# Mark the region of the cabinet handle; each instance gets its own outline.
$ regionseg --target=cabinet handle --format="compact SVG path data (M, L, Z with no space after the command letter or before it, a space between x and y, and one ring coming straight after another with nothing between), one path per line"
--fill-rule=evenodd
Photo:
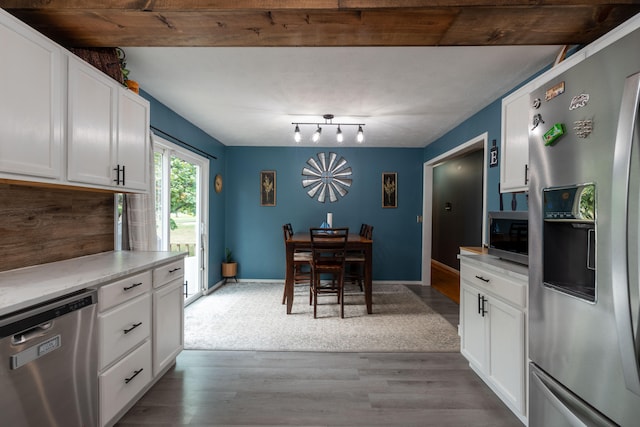
M481 298L482 303L481 306L481 313L482 317L485 317L485 314L487 314L487 310L485 308L485 304L488 300L483 296Z
M481 314L482 312L481 298L481 294L479 292L478 295L478 314Z
M168 273L173 273L182 269L179 267L177 268L175 268L168 271Z
M142 282L138 282L140 283L135 283L130 286L127 286L122 289L125 291L127 291L143 284Z
M476 275L475 277L480 280L481 280L486 283L490 282L490 279L485 279L484 277Z
M126 377L124 381L126 385L127 384L131 381L139 374L143 371L143 368L139 368L141 369L134 371L134 373L131 377L127 378Z
M116 179L112 180L118 185L120 184L120 167L118 164L117 167L112 170L116 171Z
M127 329L124 330L124 334L127 334L132 331L143 324L141 323L143 322L139 322L139 323L133 325L131 328Z
M529 168L528 169L528 164L525 164L525 174L524 183L527 184L528 184L529 180L528 172Z
M125 165L123 165L122 168L122 184L123 186L127 185L125 183Z

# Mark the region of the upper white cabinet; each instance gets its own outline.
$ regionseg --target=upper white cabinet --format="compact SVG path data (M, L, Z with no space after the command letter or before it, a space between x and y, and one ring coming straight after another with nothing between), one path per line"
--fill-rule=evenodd
M0 64L0 78L3 82L0 89L0 176L7 178L24 179L25 175L49 182L58 180L61 176L63 91L62 80L62 48L0 10L0 56L4 57Z
M113 84L113 80L76 58L69 56L68 61L68 78L69 82L68 97L68 133L67 137L68 155L67 176L68 180L80 183L108 186L115 185L113 169L117 163L116 144L116 102L119 89Z
M0 67L0 77L5 82L0 90L0 178L34 182L43 182L130 192L147 192L149 180L149 103L100 71L1 10L0 11L0 55L11 60L3 61Z
M528 164L529 160L528 135L530 118L529 109L530 102L529 93L533 89L533 85L526 85L502 100L502 140L500 170L500 192L516 192L528 190Z
M67 177L69 181L86 184L118 189L123 191L132 190L147 191L149 178L149 144L148 139L149 111L148 102L120 85L112 79L75 57L69 55L68 76L68 154Z
M149 136L149 102L123 87L119 87L118 100L117 165L120 169L119 177L121 186L126 189L147 191L149 184L149 151L150 147Z

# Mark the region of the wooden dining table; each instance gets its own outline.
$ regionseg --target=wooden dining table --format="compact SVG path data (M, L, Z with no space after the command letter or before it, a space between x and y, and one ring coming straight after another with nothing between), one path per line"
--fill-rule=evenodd
M285 286L285 294L287 310L287 314L291 314L294 295L294 252L297 250L311 250L311 246L310 233L294 233L290 238L286 240L286 263ZM373 241L357 234L349 233L347 243L347 251L362 251L365 257L364 270L364 283L363 283L367 313L372 315L372 247Z

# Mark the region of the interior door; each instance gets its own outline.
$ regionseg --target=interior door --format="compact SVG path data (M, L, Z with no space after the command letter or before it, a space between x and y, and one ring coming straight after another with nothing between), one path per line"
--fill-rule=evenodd
M163 139L154 137L154 154L156 181L156 221L162 249L187 253L185 260L184 289L185 305L198 298L206 288L206 239L208 228L206 220L208 209L207 197L208 191L208 160Z

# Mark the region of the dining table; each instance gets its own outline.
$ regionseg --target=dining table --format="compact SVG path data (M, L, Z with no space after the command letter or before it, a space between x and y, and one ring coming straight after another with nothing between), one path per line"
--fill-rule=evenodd
M294 292L294 252L300 250L311 251L311 244L310 233L299 232L294 234L286 240L286 260L285 289L286 309L287 314L291 314L293 304ZM349 233L347 241L347 251L362 251L365 257L364 268L364 279L363 283L367 313L372 315L372 252L373 240L353 233Z

